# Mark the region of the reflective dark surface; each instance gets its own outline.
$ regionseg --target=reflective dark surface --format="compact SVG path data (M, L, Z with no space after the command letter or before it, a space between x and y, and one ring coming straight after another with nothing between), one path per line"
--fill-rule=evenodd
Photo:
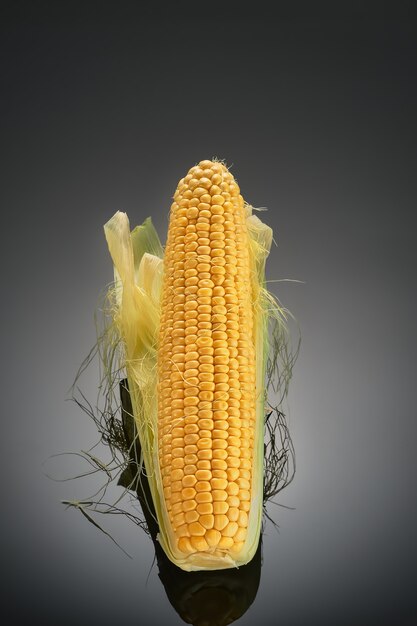
M256 598L236 624L244 626L416 626L415 565L417 561L416 440L416 182L416 35L415 2L331 2L229 4L171 3L170 8L144 3L5 2L0 3L1 89L0 103L2 323L1 530L2 550L1 621L14 626L39 623L44 626L183 625L158 576L154 545L146 534L121 516L99 518L102 525L131 556L131 560L75 510L66 510L60 500L88 497L100 481L55 483L44 475L67 476L84 468L75 457L44 465L51 453L88 449L98 438L93 425L66 397L80 361L95 341L94 314L100 291L113 276L102 227L116 209L126 210L138 224L151 214L162 240L165 236L170 200L179 179L200 158L225 157L249 202L269 209L262 217L274 228L276 242L267 267L268 279L299 279L305 284L271 283L275 293L298 318L303 339L289 397L289 420L297 456L296 479L277 499L293 511L270 504L268 511L279 526L279 533L268 522L262 536L262 573ZM82 387L94 399L100 374L92 367Z

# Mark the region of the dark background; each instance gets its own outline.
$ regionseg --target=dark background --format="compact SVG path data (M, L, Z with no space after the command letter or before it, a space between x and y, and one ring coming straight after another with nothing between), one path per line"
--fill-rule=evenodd
M85 497L92 483L54 482L46 476L64 477L83 466L74 458L47 459L54 453L88 448L97 439L93 425L66 397L79 365L95 340L94 311L101 291L113 275L101 227L118 208L127 211L134 225L151 214L164 241L170 200L179 179L199 160L216 156L227 160L248 203L269 208L263 217L273 227L278 245L271 253L267 277L298 279L304 283L271 283L272 289L297 318L303 338L289 399L289 418L297 456L297 478L277 500L294 511L271 505L270 513L280 526L279 534L268 524L264 537L262 577L257 599L239 623L290 626L413 626L417 625L416 566L416 289L416 16L413 3L277 3L274 9L257 1L249 7L234 3L173 3L168 7L135 3L1 2L1 128L2 382L1 524L3 577L1 610L7 625L28 624L181 624L158 580L151 541L121 518L99 520L132 556L131 560L74 510L64 510L61 499ZM99 374L93 365L82 385L88 396L94 398Z

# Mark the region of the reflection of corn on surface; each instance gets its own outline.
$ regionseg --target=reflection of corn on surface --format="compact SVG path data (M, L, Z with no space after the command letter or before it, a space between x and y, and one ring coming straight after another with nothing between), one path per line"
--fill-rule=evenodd
M249 241L243 200L234 178L222 163L202 160L179 184L172 204L164 265L158 363L158 423L159 457L165 502L179 550L185 554L208 551L215 556L226 551L237 555L242 549L246 538L250 508L254 446L256 385L254 319Z

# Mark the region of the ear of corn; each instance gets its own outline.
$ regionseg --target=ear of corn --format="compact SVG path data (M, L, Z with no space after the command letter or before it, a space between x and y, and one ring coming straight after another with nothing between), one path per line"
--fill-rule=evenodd
M221 162L202 161L180 181L171 208L168 235L164 258L159 240L150 220L131 232L127 215L118 211L105 226L105 233L115 268L115 283L112 291L113 315L123 346L123 364L126 369L134 414L160 531L158 539L169 559L184 570L219 569L240 566L250 561L257 549L262 522L265 370L268 347L268 323L271 298L264 286L265 263L272 240L272 230L258 219L244 202L234 178Z

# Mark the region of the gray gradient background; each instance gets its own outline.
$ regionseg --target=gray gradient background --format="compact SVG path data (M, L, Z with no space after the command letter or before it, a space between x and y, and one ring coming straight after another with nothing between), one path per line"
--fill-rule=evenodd
M230 163L248 202L269 208L265 218L274 229L278 245L269 257L268 278L297 278L305 284L277 283L272 288L297 317L303 338L290 396L290 419L298 463L295 481L278 500L293 509L273 508L281 533L267 526L261 584L256 601L239 623L288 626L417 625L416 570L416 292L416 22L411 3L350 5L350 9L295 4L274 14L257 3L253 11L230 4L220 21L221 3L140 11L129 1L107 8L100 4L2 2L2 123L2 383L1 523L3 584L1 609L8 625L35 624L180 624L158 580L151 541L121 519L102 521L134 558L130 560L74 511L65 511L59 500L87 496L85 483L53 483L44 474L64 475L77 464L44 462L52 453L88 447L95 441L94 428L66 397L78 366L95 339L93 315L99 293L113 275L101 227L116 209L126 210L136 224L151 214L164 240L171 197L178 181L197 160L218 156ZM97 371L93 368L83 383L86 393L94 397Z

